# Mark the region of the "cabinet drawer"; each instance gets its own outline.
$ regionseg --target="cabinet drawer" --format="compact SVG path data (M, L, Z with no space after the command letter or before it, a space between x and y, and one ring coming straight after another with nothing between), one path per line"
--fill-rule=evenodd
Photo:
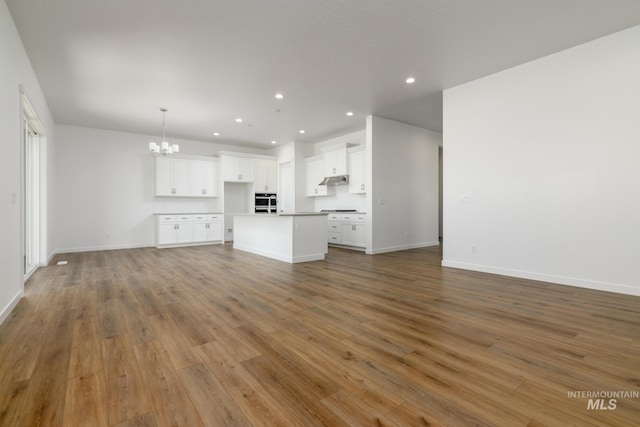
M367 219L366 215L357 215L356 217L356 221L359 222L366 222L367 220Z
M192 215L192 219L195 221L204 221L207 219L207 215L205 214L195 214L197 215Z
M328 217L328 221L342 221L343 219L343 215L341 214L329 214Z
M222 219L222 215L207 215L207 219L210 221L221 221Z
M340 232L342 228L342 222L334 221L328 221L328 231L331 232Z
M175 223L177 218L177 216L175 215L159 215L158 218L158 220L160 224L167 223Z
M192 222L195 215L177 215L176 221L181 222Z
M328 232L328 243L333 243L338 244L342 243L342 233L336 232Z

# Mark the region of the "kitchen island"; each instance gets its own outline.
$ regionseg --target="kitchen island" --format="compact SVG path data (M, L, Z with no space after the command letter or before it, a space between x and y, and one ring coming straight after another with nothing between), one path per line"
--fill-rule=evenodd
M234 238L233 248L253 253L289 263L296 263L323 260L328 250L327 239L327 213L284 213L282 214L241 214L235 215L233 220Z

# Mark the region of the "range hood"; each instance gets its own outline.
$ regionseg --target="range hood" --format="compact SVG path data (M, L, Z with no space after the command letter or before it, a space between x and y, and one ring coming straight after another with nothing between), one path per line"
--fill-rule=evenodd
M326 177L318 184L320 185L335 186L342 185L347 185L349 182L349 176L347 175L339 175L341 176L336 176Z

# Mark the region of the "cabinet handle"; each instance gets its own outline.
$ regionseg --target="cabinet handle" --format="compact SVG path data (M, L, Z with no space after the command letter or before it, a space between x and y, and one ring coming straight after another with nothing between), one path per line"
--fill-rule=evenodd
M242 178L242 174L238 174L238 179L241 180Z

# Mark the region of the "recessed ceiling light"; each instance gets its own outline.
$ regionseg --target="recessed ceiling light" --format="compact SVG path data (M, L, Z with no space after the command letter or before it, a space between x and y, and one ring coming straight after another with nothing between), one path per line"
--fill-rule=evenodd
M237 118L234 120L238 123L240 123L244 120L241 118Z
M305 132L305 130L300 130L299 132L300 134L304 134Z
M274 140L271 141L272 144L276 144L278 142Z
M275 93L275 98L278 99L283 99L284 97L285 96L281 93L277 93L276 95Z
M415 82L417 80L413 77L409 77L404 81L408 84L411 84Z
M350 111L345 114L348 116L352 116L355 114L351 111Z
M219 136L219 133L218 132L214 132L213 135L215 136Z

